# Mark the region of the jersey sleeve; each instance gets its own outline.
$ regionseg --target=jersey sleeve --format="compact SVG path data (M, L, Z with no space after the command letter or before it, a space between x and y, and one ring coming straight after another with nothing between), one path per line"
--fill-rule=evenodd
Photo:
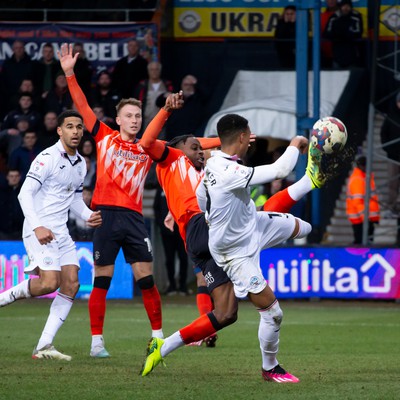
M220 147L221 145L220 139L218 138L211 138L197 137L203 150L205 150Z
M91 133L97 120L96 116L93 111L90 107L87 100L76 79L75 75L67 76L66 78L69 90L73 101L79 113L82 115L86 129Z
M202 180L197 187L196 192L197 201L200 208L202 212L206 212L207 204L207 194L205 186Z
M140 142L140 145L145 152L155 161L159 161L163 156L166 148L165 143L157 139L162 130L162 129L170 114L170 113L161 108L157 114L149 124L146 129Z
M223 167L223 171L219 175L220 184L227 190L232 191L245 188L248 186L254 172L254 168L241 165L235 162L229 162Z
M48 152L44 151L37 156L32 163L26 177L33 179L37 181L42 185L43 183L50 174L52 170L53 166L52 156Z
M42 224L37 216L37 213L34 207L34 198L36 194L41 188L42 185L51 172L53 167L52 158L49 153L44 152L39 154L32 163L25 180L21 188L18 198L24 215L27 220L29 225L33 230L42 225Z

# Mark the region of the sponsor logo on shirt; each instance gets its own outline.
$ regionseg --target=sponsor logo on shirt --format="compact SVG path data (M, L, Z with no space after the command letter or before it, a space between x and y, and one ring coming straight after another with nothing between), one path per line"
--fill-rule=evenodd
M114 150L113 152L113 156L118 157L119 157L134 161L145 162L147 161L148 157L147 155L142 153L138 154L133 153L132 151L124 150L118 149L120 150Z

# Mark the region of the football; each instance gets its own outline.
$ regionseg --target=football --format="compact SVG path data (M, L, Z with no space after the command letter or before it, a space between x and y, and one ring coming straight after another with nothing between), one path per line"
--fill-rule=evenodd
M330 154L340 152L344 147L347 141L347 131L345 126L343 122L336 118L331 116L327 116L316 121L312 128L310 140L314 147L327 154Z

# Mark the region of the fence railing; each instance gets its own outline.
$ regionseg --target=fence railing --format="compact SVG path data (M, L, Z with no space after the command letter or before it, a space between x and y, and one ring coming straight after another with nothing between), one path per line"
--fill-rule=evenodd
M111 22L122 21L126 22L135 21L139 22L143 20L150 20L152 15L157 11L157 7L151 8L109 8L94 9L82 8L76 9L36 8L25 9L17 8L0 8L0 18L3 22L8 21L21 21L25 22L30 21L55 22L64 21L68 22L73 21L90 21L97 22L102 21Z

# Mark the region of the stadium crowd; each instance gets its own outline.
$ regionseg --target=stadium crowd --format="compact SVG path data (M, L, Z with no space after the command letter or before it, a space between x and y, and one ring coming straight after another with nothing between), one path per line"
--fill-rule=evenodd
M25 50L24 42L17 40L12 44L13 55L4 61L0 74L0 199L1 209L0 213L3 223L0 228L0 240L21 240L23 216L17 197L31 163L42 150L56 143L59 138L57 131L57 115L66 110L74 108L66 78L56 57L51 43L45 43L42 47L40 60L32 60ZM144 119L143 130L165 102L165 94L175 91L171 81L161 78L162 68L160 62L149 61L140 54L138 43L134 39L127 42L128 54L116 62L114 66L95 75L94 69L86 57L82 43L74 43L73 52L79 54L75 69L76 78L97 118L116 130L116 106L122 98L134 97L142 102ZM204 121L201 110L205 100L204 94L196 89L197 79L192 75L186 75L180 84L187 104L187 112L176 115L167 128L166 135L171 130L179 134L198 132L200 126ZM90 204L96 178L96 145L91 135L86 130L78 151L85 159L88 172L84 184L85 203ZM69 224L74 240L90 240L94 231L85 228L82 221L71 219Z

